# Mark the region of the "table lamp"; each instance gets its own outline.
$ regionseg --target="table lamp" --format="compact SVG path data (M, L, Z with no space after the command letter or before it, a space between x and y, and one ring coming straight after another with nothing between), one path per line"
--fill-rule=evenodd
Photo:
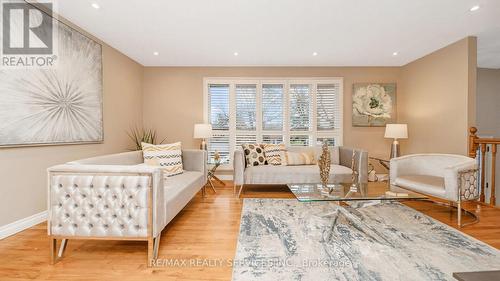
M207 138L211 138L212 134L212 128L211 124L195 124L194 129L194 138L197 139L202 139L202 141L200 145L200 149L203 150L207 150L207 146L206 141Z
M400 157L400 148L399 144L398 139L404 139L408 138L407 125L408 124L387 124L386 126L384 138L393 138L394 140L391 146L391 151L390 158Z

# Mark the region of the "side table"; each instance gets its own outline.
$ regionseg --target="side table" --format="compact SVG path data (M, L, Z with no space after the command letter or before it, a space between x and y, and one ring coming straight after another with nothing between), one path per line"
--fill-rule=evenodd
M220 163L221 162L217 161L214 166L210 169L208 170L207 175L207 180L214 193L216 193L216 190L213 184L213 180L215 180L215 181L223 186L225 186L225 183L216 176L215 173L217 169L220 165Z

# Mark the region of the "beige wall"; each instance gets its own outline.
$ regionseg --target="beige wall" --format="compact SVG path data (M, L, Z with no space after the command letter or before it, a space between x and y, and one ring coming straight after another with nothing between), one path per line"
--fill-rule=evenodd
M408 123L409 133L409 139L401 145L403 153L420 153L433 152L467 154L467 134L469 125L475 124L476 58L476 40L473 36L459 41L408 64L402 67L400 93L398 103L398 116L399 122Z
M400 69L395 67L248 67L146 67L144 73L144 98L143 109L145 126L156 128L161 138L166 137L168 142L181 141L185 147L198 147L199 142L193 139L193 124L203 122L203 77L344 77L344 145L366 149L373 156L388 157L390 141L383 138L384 127L351 127L352 102L351 95L353 82L395 82L399 84L399 77Z
M480 135L492 136L495 137L500 138L500 69L484 69L480 68L477 72L477 100L476 109L477 122L476 126Z
M131 125L142 123L142 83L143 67L137 63L107 45L103 45L103 63L104 135L105 140L103 144L50 146L9 148L0 148L0 176L1 180L0 191L0 226L4 225L46 210L47 193L46 180L46 168L52 165L63 163L68 161L91 156L123 151L131 147L131 143L125 133Z

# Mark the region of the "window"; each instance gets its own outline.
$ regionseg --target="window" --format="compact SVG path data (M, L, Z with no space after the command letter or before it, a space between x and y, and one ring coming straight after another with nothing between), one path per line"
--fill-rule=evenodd
M208 140L209 162L213 162L213 156L216 150L221 156L222 164L231 165L233 152L244 143L284 143L288 146L306 146L319 145L325 140L330 146L337 145L342 145L342 108L343 82L342 78L308 79L293 79L271 78L260 79L250 78L230 78L226 79L212 78L205 78L204 82L205 92L205 120L213 126L213 137Z

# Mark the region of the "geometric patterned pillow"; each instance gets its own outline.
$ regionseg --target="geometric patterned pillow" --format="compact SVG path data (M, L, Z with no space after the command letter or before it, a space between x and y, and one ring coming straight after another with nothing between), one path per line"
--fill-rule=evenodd
M266 159L264 154L264 150L262 148L259 144L242 144L242 146L245 156L247 165L252 166L265 165L266 163Z
M155 145L143 142L141 143L143 154L145 164L153 166L161 166L165 176L169 177L183 173L182 155L181 146L181 142L170 144Z
M267 163L271 165L281 165L282 163L281 155L286 151L285 145L283 144L265 144L263 145L264 151L264 153Z

